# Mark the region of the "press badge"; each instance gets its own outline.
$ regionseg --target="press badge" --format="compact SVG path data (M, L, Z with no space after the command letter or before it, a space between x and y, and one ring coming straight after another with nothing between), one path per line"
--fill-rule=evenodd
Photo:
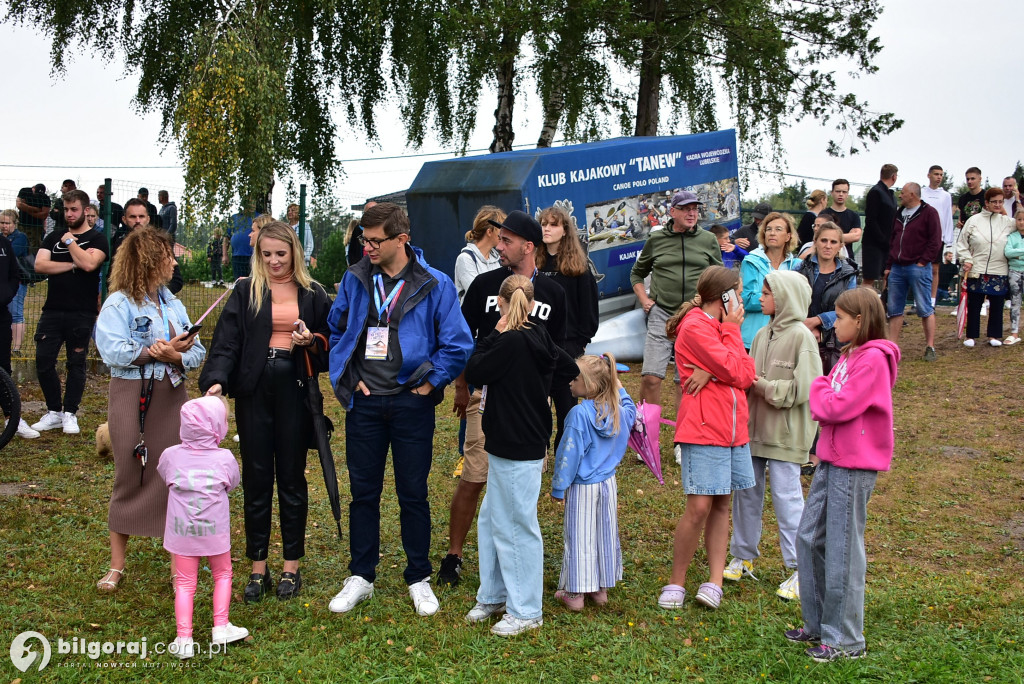
M365 354L365 360L387 360L388 354L389 328L385 327L367 327Z
M481 390L481 398L478 410L478 414L484 414L487 394L487 385L484 385Z
M168 364L167 367L167 374L173 388L179 387L182 383L184 378L180 372L175 366Z

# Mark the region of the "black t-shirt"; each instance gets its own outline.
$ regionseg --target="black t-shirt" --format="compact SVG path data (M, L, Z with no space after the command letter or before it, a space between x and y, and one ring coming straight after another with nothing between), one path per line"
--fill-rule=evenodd
M969 218L981 212L984 207L984 190L979 190L978 194L963 193L958 198L957 203L960 213L960 221L966 223Z
M852 230L861 228L861 222L859 214L853 210L846 209L841 212L836 211L831 207L827 207L820 214L832 216L831 220L839 226L845 236ZM845 245L848 259L854 261L853 243L849 243Z
M35 218L23 211L19 211L19 220L22 230L29 239L31 253L34 254L40 247L43 235L44 219ZM44 193L36 192L32 187L19 190L18 197L31 207L50 209L50 198Z
M566 297L567 313L565 340L564 349L574 356L581 355L597 330L599 323L598 289L595 277L588 268L580 276L569 276L561 273L559 265L559 254L547 255L542 274L549 277L563 288Z
M48 276L48 290L43 310L90 313L94 315L98 314L98 299L101 267L89 272L79 269ZM43 238L42 249L50 250L50 261L69 264L73 261L67 247L61 241L56 230ZM83 249L98 249L109 257L109 246L106 238L96 228L77 235L78 245Z
M802 245L813 241L814 229L814 221L817 215L813 212L807 210L803 215L797 229L799 245Z
M501 317L498 301L498 293L502 283L513 272L507 267L500 268L478 275L472 282L467 290L461 306L464 317L475 340L479 341L490 334ZM548 276L539 273L533 278L535 306L530 318L544 324L551 339L560 347L564 345L566 333L566 297L564 289Z

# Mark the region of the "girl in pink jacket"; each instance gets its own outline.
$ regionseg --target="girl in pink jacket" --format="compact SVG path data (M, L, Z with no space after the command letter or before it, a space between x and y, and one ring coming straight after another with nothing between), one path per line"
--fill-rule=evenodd
M248 630L231 624L228 620L232 575L230 548L229 492L239 484L239 468L232 452L218 446L227 434L227 404L221 397L206 396L186 402L181 409L180 433L181 443L162 452L157 470L169 488L163 547L173 555L176 569L175 615L177 626L177 637L167 650L181 659L193 657L195 650L192 634L193 601L196 590L200 557L208 558L214 582L212 643L221 645L247 638Z
M817 645L805 652L818 663L844 658L861 658L865 653L863 626L866 561L864 538L867 505L879 471L889 470L893 452L893 415L892 390L895 384L900 353L897 345L886 339L885 310L874 288L861 287L842 293L836 301L835 334L844 345L840 359L827 377L820 377L812 382L809 402L812 417L821 424L817 453L821 461L814 475L797 534L798 571L803 627L785 632L787 640Z

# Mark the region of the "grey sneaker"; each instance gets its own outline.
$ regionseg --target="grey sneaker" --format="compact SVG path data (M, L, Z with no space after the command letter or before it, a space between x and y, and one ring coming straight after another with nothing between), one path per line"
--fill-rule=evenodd
M937 355L934 347L927 347L924 356L925 361L933 362L937 360Z
M515 636L524 632L541 627L543 623L542 617L530 619L520 619L506 613L500 621L493 626L490 631L494 634L499 636L508 637Z
M480 622L486 620L494 615L505 612L505 603L489 604L485 604L477 602L473 608L468 612L465 618L467 622L472 623Z

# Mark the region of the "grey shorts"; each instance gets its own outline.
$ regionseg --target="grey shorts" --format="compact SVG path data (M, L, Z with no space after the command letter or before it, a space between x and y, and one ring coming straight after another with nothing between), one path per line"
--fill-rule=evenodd
M656 304L649 311L647 321L647 328L642 369L642 375L649 375L664 379L666 374L666 369L673 352L674 341L667 337L665 329L667 321L674 314Z

